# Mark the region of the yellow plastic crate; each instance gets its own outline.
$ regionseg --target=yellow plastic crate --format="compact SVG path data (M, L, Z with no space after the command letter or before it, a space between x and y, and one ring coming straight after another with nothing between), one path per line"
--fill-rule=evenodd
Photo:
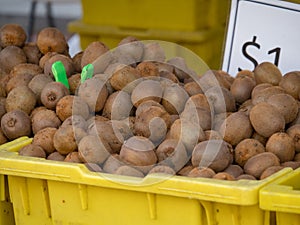
M162 225L177 224L200 225L264 225L269 224L264 210L259 207L259 190L266 185L291 172L289 167L261 181L242 180L238 181L227 181L204 178L194 178L154 174L139 178L117 175L91 172L82 164L51 161L39 158L19 156L17 150L23 146L29 144L32 139L24 137L0 147L0 174L7 175L11 201L13 205L16 225L59 225L63 224L90 225L100 224L109 225Z
M285 176L273 183L267 186L260 191L260 207L266 211L275 212L276 224L279 225L300 225L300 168Z
M193 31L201 29L213 28L225 24L230 4L229 0L176 0L113 0L82 0L82 17L83 23L87 24L105 26L115 26L124 28L151 29L165 29L172 30Z
M5 175L1 175L0 173L0 225L15 225L14 218L13 206L9 199L8 185L7 180L7 176Z
M214 69L220 68L223 50L225 31L225 27L220 27L212 29L197 31L179 31L148 29L124 29L114 26L110 26L90 25L79 20L68 23L68 30L79 34L81 47L84 50L92 41L101 41L107 45L111 49L115 48L122 38L129 36L134 36L140 40L155 40L166 41L178 44L192 51L200 57L210 67Z

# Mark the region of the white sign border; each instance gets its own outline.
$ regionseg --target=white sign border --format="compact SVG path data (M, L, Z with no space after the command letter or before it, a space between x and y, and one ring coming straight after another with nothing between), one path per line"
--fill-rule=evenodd
M225 46L222 63L222 70L227 72L229 71L230 61L231 61L232 47L234 40L235 29L236 25L239 2L245 1L252 2L259 4L272 5L270 6L278 7L290 10L293 10L300 11L300 4L293 3L285 1L279 0L232 0L231 3L231 7L229 17L229 21L227 26L227 30Z

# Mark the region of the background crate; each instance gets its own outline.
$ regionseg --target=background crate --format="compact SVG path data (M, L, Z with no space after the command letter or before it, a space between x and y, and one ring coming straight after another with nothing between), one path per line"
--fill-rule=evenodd
M184 0L186 1L178 0L116 0L112 1L108 0L82 0L82 11L83 15L82 20L84 24L98 25L102 26L104 25L121 27L125 28L152 29L165 29L172 30L193 31L216 27L225 24L230 4L230 0Z
M275 212L276 224L279 225L287 225L285 224L294 225L300 225L300 169L298 169L287 175L275 182L267 186L260 191L260 207L265 210L272 212Z
M223 43L225 32L225 28L220 27L215 29L196 31L178 31L147 29L124 29L114 26L103 26L86 24L81 21L74 21L68 24L68 29L72 32L77 32L80 36L80 40L81 48L84 49L93 41L101 41L107 45L111 49L115 48L122 38L129 36L134 36L140 40L157 40L166 41L178 44L192 51L200 57L211 68L215 69L220 67L223 48Z
M185 224L194 225L210 225L214 224L223 225L266 225L267 223L264 211L259 208L258 195L260 189L266 185L291 172L289 167L264 180L258 181L245 180L235 181L227 181L202 178L192 178L176 176L166 177L166 175L152 174L143 179L139 178L92 172L82 164L51 161L39 158L19 156L16 151L22 146L30 143L32 139L24 137L21 141L17 139L17 144L2 145L0 151L0 173L8 176L9 191L14 210L16 225L30 225L34 224L53 225L67 224L86 225L102 224L109 225L130 225L134 224L153 225Z

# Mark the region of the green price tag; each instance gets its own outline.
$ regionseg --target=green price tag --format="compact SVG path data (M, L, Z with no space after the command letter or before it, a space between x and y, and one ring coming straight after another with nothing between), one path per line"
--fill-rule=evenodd
M70 87L69 88L69 83L67 77L65 68L62 62L60 61L56 61L56 62L52 64L52 71L56 82L59 82L63 84L69 89Z
M94 66L91 64L87 64L87 65L83 67L81 74L81 83L82 83L86 80L92 77L94 72Z

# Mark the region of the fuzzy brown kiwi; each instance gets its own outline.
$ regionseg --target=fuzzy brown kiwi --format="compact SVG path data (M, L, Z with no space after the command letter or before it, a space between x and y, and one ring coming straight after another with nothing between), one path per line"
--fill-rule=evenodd
M97 136L91 135L87 135L81 139L78 145L78 150L80 159L84 162L89 163L94 163L101 164L105 162L106 160L110 155L110 153L109 146L100 140Z
M42 54L39 50L38 46L37 46L36 42L28 42L26 43L25 44L23 48L22 48L26 56L28 64L29 63L30 63L34 64L39 65L39 61L42 56Z
M62 161L64 161L65 157L65 156L60 154L59 152L55 151L54 152L48 155L47 160Z
M45 53L50 52L64 53L69 50L68 49L68 44L64 35L58 28L52 27L46 27L39 31L38 35L37 33L37 38L36 42L39 49L43 54L47 54Z
M91 112L98 112L103 109L106 100L108 96L108 91L104 81L96 77L95 77L88 79L83 83L79 86L78 95L80 97L87 103L89 107Z
M69 154L71 152L78 150L78 144L82 138L86 136L87 134L83 129L69 125L70 126L59 127L55 133L53 137L53 144L55 148L60 154L65 155Z
M70 94L73 95L77 95L77 92L79 87L81 83L81 75L80 73L76 73L76 74L71 75L68 79Z
M53 63L58 62L56 61L61 61L64 66L66 73L67 77L70 77L74 72L74 67L72 59L68 56L61 54L55 54L55 55L50 58L50 59L46 61L43 68L44 70L44 74L49 75L53 80L54 76L52 71L52 67Z
M23 111L29 115L36 105L36 97L33 91L27 86L21 86L13 89L9 92L6 99L5 106L7 112L17 109L19 109Z
M44 68L46 62L53 56L57 54L60 54L56 52L48 52L42 56L39 61L39 66L42 68Z
M220 86L214 86L206 91L205 94L208 101L210 105L211 109L214 113L231 112L236 111L236 104L234 96L231 94L229 90Z
M52 127L57 128L61 125L61 121L53 110L50 110L46 108L41 107L39 110L35 111L34 112L33 110L34 114L32 113L31 117L31 121L33 134L36 134L38 131L43 129L47 127Z
M34 136L32 142L33 144L38 145L43 148L44 151L48 154L50 154L55 151L55 149L53 143L53 139L54 135L57 130L57 128L51 127L46 127L46 128L39 130Z
M37 104L40 105L42 104L41 99L41 93L43 89L46 85L47 84L53 81L49 76L42 73L42 74L35 75L30 81L28 84L28 87L33 91L35 95L37 100Z
M10 72L13 68L15 66L22 63L26 63L27 61L26 55L22 49L16 46L8 46L6 47L0 51L0 66L6 73L10 73Z
M279 86L283 88L286 92L287 93L294 97L296 99L300 99L299 97L300 91L300 71L293 71L285 74L284 75L282 78L281 82L280 80Z
M82 56L81 57L81 69L86 65L92 63L96 60L101 56L105 54L109 51L109 49L107 45L100 41L93 41L95 42L91 42L85 49ZM107 67L108 63L104 63L107 64L103 66L105 67L104 70ZM101 72L103 72L102 70Z
M57 102L63 97L69 94L69 91L67 87L61 83L59 82L52 81L52 82L47 83L42 90L41 95L41 102L46 108L50 109L55 110Z
M8 139L3 132L1 128L0 131L0 143L1 145L8 142Z
M235 161L237 164L243 167L249 158L250 158L255 155L266 151L264 145L257 140L252 138L246 138L236 145L235 150L234 148Z
M82 70L81 65L81 61L84 51L79 51L81 52L76 53L72 58L74 69L75 72L80 73Z
M244 172L247 174L254 176L254 177L259 179L264 170L272 166L279 166L280 164L280 160L274 153L270 152L264 152L262 153L256 154L256 155L248 159L244 166Z
M286 131L288 135L292 138L295 145L295 148L296 152L300 152L300 124L296 124L294 125L289 127Z
M230 91L234 97L237 103L241 103L240 104L251 98L251 95L252 91L256 84L255 83L254 79L253 79L248 76L242 76L240 77L235 79L232 84L230 88Z
M19 150L19 155L24 156L37 157L42 158L46 158L46 154L44 150L38 145L32 144L32 143L23 147Z
M298 104L297 102L291 95L287 94L277 94L270 96L267 100L267 102L277 108L278 110L283 116L285 120L286 125L287 124L293 121L297 117L298 113Z
M6 86L6 93L9 93L11 90L20 86L27 86L29 82L30 82L33 77L33 75L29 74L18 74L16 75L11 77L7 83Z
M71 125L75 127L78 127L84 130L87 130L88 126L88 124L86 120L80 115L72 115L70 116L64 120L62 124L60 125L62 126L66 126Z
M269 83L272 85L278 85L282 78L282 74L278 67L274 64L270 62L263 62L256 66L256 67L254 70L254 76L257 84L264 83Z
M280 160L281 163L293 160L295 153L295 145L292 138L287 133L283 132L277 132L270 136L266 144L266 151L274 153Z
M261 102L267 102L268 98L269 98L274 95L278 94L282 94L285 93L284 89L279 86L273 86L265 88L257 93L252 97L252 101L253 105L255 105Z
M265 102L261 102L254 106L251 110L249 116L252 125L255 131L259 134L265 137L269 137L274 133L281 131L283 131L285 127L285 119L275 107Z
M21 47L25 44L27 37L26 31L24 29L21 25L13 23L3 25L0 29L0 46L4 48L8 46L16 46Z
M122 91L116 91L111 94L108 97L105 103L102 113L102 115L110 119L119 120L125 119L129 116L133 115L133 105L131 101L130 95L126 92Z
M235 112L228 116L223 123L220 128L220 134L222 135L224 140L234 146L238 144L241 141L247 138L250 138L252 134L253 130L249 117L244 113L242 112Z
M233 150L231 145L226 142L222 140L211 140L207 141L204 141L197 144L194 149L192 153L192 159L191 157L192 165L196 167L200 166L201 167L208 167L212 169L216 172L218 172L222 171L230 165L233 161Z
M6 137L10 140L13 140L19 137L26 136L31 136L32 132L31 127L31 123L29 115L23 111L18 109L8 112L2 116L1 121L1 128Z
M206 167L196 167L191 170L190 170L188 174L185 174L189 177L195 177L210 178L214 178L212 177L216 175L215 171L210 168Z
M5 106L6 98L4 97L0 97L0 120L2 117L6 112Z
M79 97L77 96L71 95L67 95L63 97L57 102L56 109L56 113L62 122L63 121L72 115L81 115L84 119L88 119L89 115L89 107L85 101Z

